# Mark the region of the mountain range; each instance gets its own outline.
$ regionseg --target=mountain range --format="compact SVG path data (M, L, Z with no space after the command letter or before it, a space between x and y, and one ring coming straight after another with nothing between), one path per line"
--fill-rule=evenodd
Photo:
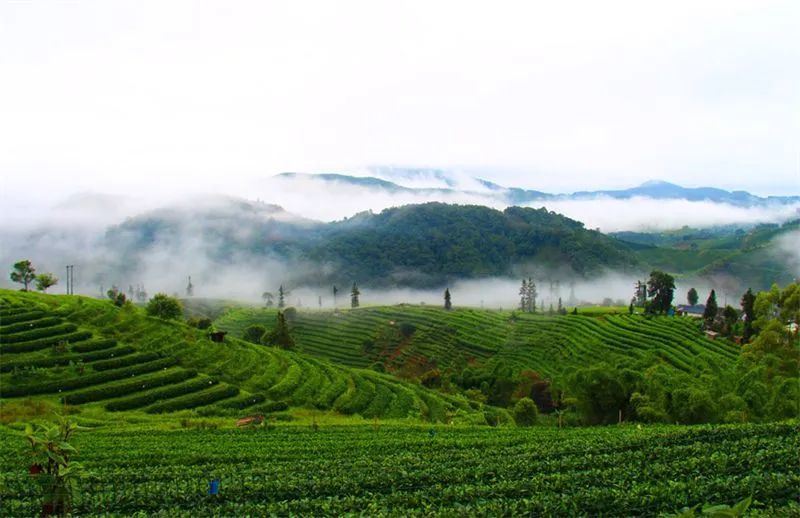
M745 191L732 191L711 187L688 188L661 180L649 181L632 188L613 190L579 191L571 193L552 193L536 190L505 186L478 177L457 175L445 170L380 167L370 168L366 177L335 173L283 173L276 176L283 180L312 180L326 183L366 188L391 194L405 193L429 196L436 195L468 195L488 198L509 205L517 205L540 201L586 200L597 198L627 199L643 197L659 200L707 201L727 204L739 207L754 207L770 205L800 203L800 196L771 196L761 197Z

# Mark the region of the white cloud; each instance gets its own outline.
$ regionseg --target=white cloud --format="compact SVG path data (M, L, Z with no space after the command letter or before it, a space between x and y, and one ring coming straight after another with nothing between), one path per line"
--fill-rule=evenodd
M800 14L797 2L734 1L647 3L629 1L552 3L536 2L473 3L415 1L395 2L157 2L3 3L0 7L0 67L9 79L0 83L0 164L7 201L22 195L41 197L41 184L61 193L73 190L126 191L141 188L222 192L245 177L284 171L345 170L386 163L454 167L482 171L501 182L552 191L627 186L652 178L780 194L800 190L798 164L800 85L800 45L793 22Z

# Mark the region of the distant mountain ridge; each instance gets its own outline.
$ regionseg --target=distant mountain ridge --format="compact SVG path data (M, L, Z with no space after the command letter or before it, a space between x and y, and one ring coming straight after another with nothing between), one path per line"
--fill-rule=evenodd
M732 191L711 187L690 188L660 180L649 181L635 187L613 190L579 191L567 194L548 193L543 191L513 187L507 187L488 180L476 177L451 177L446 171L434 169L374 168L369 171L375 176L357 176L339 173L283 173L276 176L281 179L290 180L304 178L329 183L374 189L389 193L414 193L423 195L442 194L464 194L483 197L511 205L542 201L585 200L601 197L617 199L628 199L636 197L644 197L660 200L708 201L728 204L740 207L752 207L773 204L785 204L800 203L800 196L773 196L761 197L745 191Z

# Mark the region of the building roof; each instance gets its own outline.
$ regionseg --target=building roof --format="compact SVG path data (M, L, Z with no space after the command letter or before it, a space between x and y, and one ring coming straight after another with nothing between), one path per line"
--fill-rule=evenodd
M677 305L677 311L686 313L691 314L703 314L705 311L705 304L698 304L694 305Z

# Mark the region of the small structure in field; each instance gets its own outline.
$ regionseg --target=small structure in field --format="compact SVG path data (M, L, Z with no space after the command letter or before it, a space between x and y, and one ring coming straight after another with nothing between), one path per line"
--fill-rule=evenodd
M262 424L264 420L264 415L252 415L254 416L249 416L238 419L236 423L236 427L252 426L256 426Z
M710 330L706 330L705 333L706 337L712 340L715 340L719 335L719 333Z
M702 318L704 314L705 310L705 304L697 304L695 305L678 305L676 309L677 314L681 316L686 316L694 318Z
M224 342L224 338L227 333L228 332L222 331L213 331L208 334L209 338L214 342L218 342L219 343Z

